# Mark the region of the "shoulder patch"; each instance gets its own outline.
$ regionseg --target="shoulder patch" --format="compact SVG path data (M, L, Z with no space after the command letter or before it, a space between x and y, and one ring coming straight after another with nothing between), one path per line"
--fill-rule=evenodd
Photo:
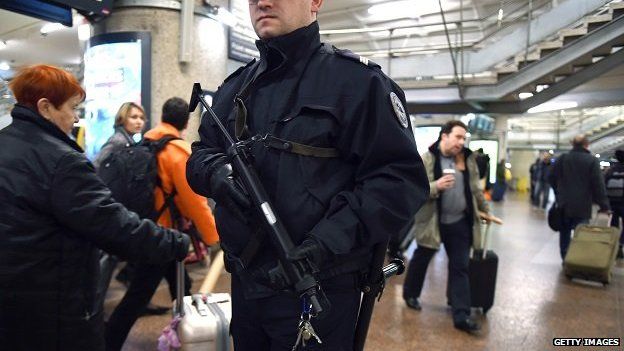
M396 116L399 122L403 128L407 128L409 125L407 114L405 109L400 99L395 92L391 92L389 96L390 97L390 101Z
M358 62L366 66L374 68L381 68L378 64L372 61L365 57L361 56L358 55L349 50L343 49L339 49L335 47L333 47L334 52L338 55L345 58Z
M236 70L225 79L222 84L227 82L232 79L236 77L243 71L247 68L254 64L256 61L256 59L254 59L248 63L244 66L239 67L237 70Z

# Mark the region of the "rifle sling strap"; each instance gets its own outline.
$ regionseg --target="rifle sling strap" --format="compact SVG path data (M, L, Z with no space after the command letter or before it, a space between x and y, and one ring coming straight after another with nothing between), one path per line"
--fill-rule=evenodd
M260 138L257 140L263 143L265 147L273 148L282 151L305 156L321 158L335 158L339 157L339 151L335 148L328 148L312 146L278 138L268 134Z

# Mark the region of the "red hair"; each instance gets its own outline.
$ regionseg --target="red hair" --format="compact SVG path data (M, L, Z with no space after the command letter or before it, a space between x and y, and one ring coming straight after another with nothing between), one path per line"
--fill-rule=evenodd
M72 97L79 94L84 100L85 92L75 77L71 74L63 70L53 66L47 65L35 65L21 68L17 75L10 81L9 85L18 103L34 109L37 109L37 102L43 98L47 98L57 109Z

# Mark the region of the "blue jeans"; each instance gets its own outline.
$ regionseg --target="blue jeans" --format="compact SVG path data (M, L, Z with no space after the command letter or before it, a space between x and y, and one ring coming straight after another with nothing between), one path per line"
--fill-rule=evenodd
M568 217L564 215L562 219L562 226L560 232L560 254L562 259L564 259L567 253L571 238L571 231L578 225L582 223L588 223L589 220L585 218L572 217Z

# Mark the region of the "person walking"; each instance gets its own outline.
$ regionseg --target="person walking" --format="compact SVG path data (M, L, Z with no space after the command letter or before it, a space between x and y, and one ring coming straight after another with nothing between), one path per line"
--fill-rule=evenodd
M550 183L554 190L558 206L562 209L562 223L560 231L560 254L562 261L565 257L570 243L572 230L579 224L588 222L592 215L592 202L597 204L600 208L600 212L609 212L610 208L603 176L600 169L599 160L589 153L589 140L583 135L576 135L571 142L573 147L571 151L560 156L555 162L549 178Z
M9 84L17 101L11 113L12 122L0 130L0 191L2 202L0 209L0 314L0 345L6 350L104 351L104 323L102 313L95 296L99 273L99 254L101 249L125 259L154 263L162 263L185 259L189 245L189 237L177 231L157 226L153 221L141 219L112 198L111 193L98 177L92 164L85 156L82 149L68 136L78 118L76 109L85 97L85 93L74 76L56 67L45 65L36 65L21 69Z
M169 196L173 196L171 205L167 207L158 220L158 224L169 228L182 229L182 223L191 222L197 229L201 239L207 245L214 245L218 240L214 219L206 198L193 192L186 179L186 163L191 153L191 145L181 139L175 139L168 142L164 149L157 154L158 174L160 185L155 190L155 209L161 209ZM123 298L111 315L107 324L106 337L107 350L120 350L136 320L149 303L162 279L166 278L172 301L176 296L176 263L154 264L141 263L136 265L128 289ZM146 133L144 138L154 141L168 136L180 138L181 132L186 129L189 119L188 104L179 97L167 99L162 108L161 123ZM185 272L185 295L190 295L191 281Z
M419 299L423 286L428 264L443 243L449 259L448 275L448 295L455 328L471 333L481 328L470 316L471 299L468 272L470 246L480 242L481 229L479 211L487 214L489 209L479 185L479 174L475 154L464 146L467 128L462 122L453 120L442 126L439 138L422 157L428 175L430 191L428 200L415 216L415 228L417 247L409 264L403 288L403 297L408 307L417 310L421 310Z

